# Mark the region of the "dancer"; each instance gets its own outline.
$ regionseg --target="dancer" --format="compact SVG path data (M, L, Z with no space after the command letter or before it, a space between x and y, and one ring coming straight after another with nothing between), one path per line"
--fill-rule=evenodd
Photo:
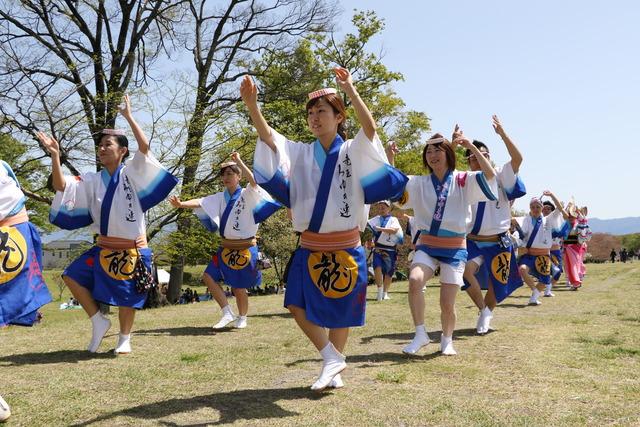
M71 230L91 225L91 230L99 234L95 245L72 262L61 274L66 285L91 319L92 325L92 337L87 351L96 352L104 336L111 326L110 320L99 311L98 302L118 306L120 332L115 350L116 354L131 353L130 335L136 310L142 308L146 299L149 282L145 273L151 271L151 251L147 245L144 213L165 199L178 181L155 158L149 149L149 142L132 115L129 97L125 96L119 110L129 124L138 144L138 151L125 166L123 162L129 153L127 140L124 131L112 129L101 130L98 151L102 171L93 173L87 173L77 177L64 177L60 162L60 147L55 139L40 132L38 137L51 156L53 172L53 185L56 193L50 212L50 221L61 228Z
M410 176L403 196L398 204L402 209L414 209L416 226L421 232L410 269L409 282L409 304L416 331L413 339L402 351L408 354L414 354L430 342L424 322L424 302L423 287L434 274L435 269L440 265L440 300L442 331L440 348L443 355L456 355L452 340L456 320L455 300L458 290L463 284L463 274L467 257L465 239L467 224L470 220L470 206L478 202L496 200L497 189L494 170L489 162L482 154L463 134L456 125L454 140L475 155L481 168L480 172L460 172L455 169L456 155L451 143L440 134L435 134L427 141L422 154L423 163L430 174L423 176Z
M248 75L241 84L241 94L259 136L255 154L254 167L256 181L279 201L291 209L294 230L301 233L300 246L294 253L289 270L284 304L293 315L298 325L320 352L323 362L320 375L311 390L321 390L330 385L339 387L343 384L339 375L346 367L344 352L350 327L364 325L367 279L367 267L364 249L360 244L360 231L365 230L369 205L381 200L398 198L407 178L388 164L383 147L376 133L376 123L356 90L350 72L343 68L335 68L336 82L349 98L362 128L353 140L346 140L345 130L346 110L341 98L334 89L323 89L311 93L306 107L308 128L317 139L311 145L288 140L270 127L262 115L257 103L257 87Z
M506 133L496 114L492 118L494 131L499 135L508 151L510 159L503 167L496 169L497 191L498 200L494 202L482 202L472 205L471 229L467 237L468 262L465 267L464 275L465 287L463 287L478 307L480 311L476 326L478 334L488 333L495 306L523 284L518 272L515 251L508 233L511 226L511 203L526 194L526 189L518 174L523 159L521 153ZM465 153L471 171L481 170L477 157L467 149ZM490 160L489 148L480 141L472 141L485 159ZM483 300L481 289L488 289Z
M375 282L377 287L377 301L390 300L388 293L396 267L397 251L397 245L403 242L403 233L398 219L391 215L391 202L388 200L384 200L376 204L379 210L380 214L370 219L367 224L373 234L373 265L375 278Z
M551 283L545 286L544 297L553 297L556 295L552 293L552 288L556 285L563 272L563 249L562 251L563 238L568 232L570 227L568 222L564 221L562 217L558 216L556 220L553 221L552 228L552 245L550 250L551 272ZM544 216L547 217L555 210L555 205L546 199L543 203L543 207L542 211Z
M25 197L14 173L10 166L0 159L0 327L11 324L30 326L34 324L37 320L39 308L53 300L42 276L42 253L40 236L36 228L30 221L25 205Z
M220 167L220 174L225 190L200 199L194 199L182 202L178 197L173 196L168 200L176 208L196 209L196 214L207 229L212 232L219 231L222 238L222 243L204 272L203 281L222 310L223 316L212 328L217 329L223 328L235 320L235 328L246 328L249 302L247 289L261 285L262 273L258 268L258 248L255 237L258 229L258 225L282 206L276 202L258 186L252 174L236 151L231 156L233 161L224 163ZM236 318L220 285L222 281L231 288L237 304L239 316ZM249 183L246 188L241 188L240 183L243 174Z
M0 159L0 328L10 324L29 326L33 325L38 319L38 309L53 300L42 276L42 253L40 236L36 228L30 221L25 205L25 198L15 174L9 164ZM9 418L11 414L10 407L0 395L0 422Z
M542 290L551 283L551 269L550 250L552 243L553 223L557 222L560 216L564 217L568 216L561 203L554 194L547 190L542 194L551 197L557 209L546 217L542 215L543 204L539 198L533 197L530 202L530 213L523 218L522 229L524 235L521 240L525 243L523 254L518 260L520 275L533 292L529 301L529 305L541 305L539 298ZM539 281L538 286L534 281L533 276Z
M582 286L582 280L585 274L584 257L586 253L586 244L591 238L591 232L587 220L587 215L588 211L586 206L580 209L571 201L567 207L568 217L566 223L569 230L564 241L564 260L566 267L566 272L567 282L571 290L576 291Z

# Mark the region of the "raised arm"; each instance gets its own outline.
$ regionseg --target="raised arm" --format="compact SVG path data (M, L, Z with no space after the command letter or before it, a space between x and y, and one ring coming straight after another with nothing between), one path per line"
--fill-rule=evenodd
M495 176L495 171L488 159L486 159L476 146L472 144L470 140L463 136L459 136L456 140L458 144L462 145L465 149L469 149L471 153L475 156L479 164L481 169L487 180L492 180Z
M201 203L202 199L201 198L197 199L193 199L186 201L182 202L177 196L170 196L169 201L172 206L177 209L181 208L188 209L195 209L201 207Z
M395 142L391 141L392 142L389 142L385 148L386 155L390 165L395 167L395 157L396 155L399 151Z
M242 80L240 88L241 97L248 109L250 117L254 126L256 129L261 140L265 142L274 152L277 152L277 148L273 140L271 133L271 127L269 126L261 112L257 102L257 87L252 79L248 74Z
M334 69L336 76L336 82L339 86L348 96L355 111L358 120L365 134L369 140L373 139L375 135L377 127L376 123L364 102L359 95L353 83L352 77L349 71L346 68L338 67Z
M511 164L513 171L517 174L520 166L523 160L522 155L517 147L506 133L503 128L501 123L496 114L492 116L493 123L493 127L496 133L500 136L504 143L509 153L511 160Z
M129 95L124 95L122 102L119 106L119 111L122 116L126 119L133 133L138 145L138 149L143 155L147 155L150 147L149 141L143 131L139 125L133 117L131 107Z
M232 160L237 164L242 171L244 176L245 176L249 183L253 188L257 187L257 184L255 180L252 172L241 159L239 153L233 152L231 155Z
M555 194L548 190L543 191L543 195L550 197L553 200L554 204L558 210L562 213L564 219L568 219L570 217L569 216L568 212L564 209L563 205L559 199L555 196Z
M50 155L52 166L52 182L54 190L61 192L65 190L66 184L60 161L60 149L58 141L42 132L37 132L36 136L40 141Z

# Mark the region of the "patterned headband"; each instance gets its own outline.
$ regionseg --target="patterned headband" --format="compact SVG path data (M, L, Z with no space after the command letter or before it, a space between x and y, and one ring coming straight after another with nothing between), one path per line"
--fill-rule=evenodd
M309 100L310 100L331 94L336 94L337 90L333 88L325 88L309 93L308 96Z

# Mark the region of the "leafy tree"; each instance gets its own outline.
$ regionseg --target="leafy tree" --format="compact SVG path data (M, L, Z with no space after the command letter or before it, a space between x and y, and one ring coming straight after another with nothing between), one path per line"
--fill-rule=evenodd
M7 134L0 134L0 158L9 164L14 171L19 182L22 190L28 197L26 203L26 207L30 215L30 221L44 231L50 231L54 228L50 223L48 219L49 204L53 193L47 189L47 184L48 170L41 162L42 157L34 157L30 156L26 145L18 141Z

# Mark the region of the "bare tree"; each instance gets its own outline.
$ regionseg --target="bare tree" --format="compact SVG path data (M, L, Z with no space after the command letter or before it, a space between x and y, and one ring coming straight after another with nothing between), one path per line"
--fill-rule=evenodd
M93 135L101 129L115 126L118 104L125 91L132 87L140 87L153 78L152 67L161 57L170 54L176 24L181 18L186 1L169 1L151 0L145 1L63 0L17 1L5 0L0 12L0 114L4 130L19 131L32 137L37 130L50 131L62 144L61 162L75 175L90 165L99 169L96 152L98 140ZM94 144L85 144L92 139Z
M186 146L181 163L183 170L181 197L187 199L199 193L204 185L210 182L214 174L204 172L208 179L198 179L198 169L203 167L204 138L210 133L225 128L225 124L237 111L234 107L240 100L237 82L245 73L252 73L251 65L258 55L292 48L294 38L315 31L324 31L335 9L334 5L321 0L275 0L267 1L245 0L231 0L221 7L217 1L190 1L189 9L192 27L185 38L185 46L192 53L196 74L194 81L191 115L188 121ZM180 290L185 255L175 257L171 269L171 281L169 287L169 299L176 299ZM178 221L178 233L186 233L190 227L191 217L182 215ZM223 153L216 149L218 145L214 148L213 162L221 162ZM218 134L217 143L226 136Z

